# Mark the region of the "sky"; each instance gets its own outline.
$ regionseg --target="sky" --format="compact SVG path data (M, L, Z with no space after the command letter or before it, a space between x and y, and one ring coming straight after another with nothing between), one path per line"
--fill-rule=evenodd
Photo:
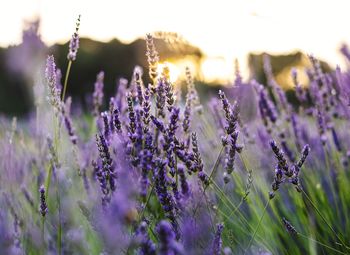
M159 31L177 32L194 45L199 46L217 68L218 75L227 75L233 72L233 64L236 57L244 67L247 53L254 52L284 53L301 49L306 53L311 53L320 58L328 60L333 66L344 63L338 52L341 43L345 42L350 43L350 0L217 0L213 1L201 0L178 0L174 1L162 0L62 0L0 0L1 5L0 14L0 47L18 43L21 39L21 32L24 20L29 20L41 16L41 34L44 41L48 44L67 41L73 32L78 14L82 14L80 35L95 39L107 41L115 37L125 42L129 42L150 32ZM212 69L209 61L206 69Z

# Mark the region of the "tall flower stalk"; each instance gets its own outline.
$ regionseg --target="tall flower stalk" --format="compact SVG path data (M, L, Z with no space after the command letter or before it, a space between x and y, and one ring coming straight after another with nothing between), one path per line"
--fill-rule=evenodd
M68 82L69 75L71 68L72 62L76 60L76 56L79 48L79 35L80 21L81 15L79 15L77 20L76 23L76 27L69 44L69 52L67 56L68 62L69 60L68 64L65 78L62 96L61 98L63 102L65 100L65 96Z

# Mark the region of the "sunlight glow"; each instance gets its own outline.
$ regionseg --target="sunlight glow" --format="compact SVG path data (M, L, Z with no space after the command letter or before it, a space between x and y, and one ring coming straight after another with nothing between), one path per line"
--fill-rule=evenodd
M162 73L164 68L168 66L170 78L170 82L173 83L177 81L180 75L180 71L177 66L169 62L166 62L162 63L158 63L157 69L157 73L160 74Z
M209 58L223 57L224 61L215 62L221 67L207 67L212 64L204 63L203 74L211 79L219 79L216 75L226 75L220 79L230 79L233 75L226 70L233 70L232 65L233 60L237 57L241 65L243 76L246 76L246 57L249 52L258 53L264 51L274 54L281 54L289 51L302 50L306 53L312 53L322 59L327 59L334 68L336 64L345 65L338 51L341 42L350 42L350 34L347 29L350 19L348 12L350 4L348 0L327 0L323 1L313 0L249 0L241 1L237 0L193 1L179 0L169 8L168 1L154 0L147 1L137 0L120 1L106 0L99 1L87 0L60 0L10 0L4 5L0 17L0 47L20 42L23 20L40 16L42 23L41 31L43 40L47 43L62 42L68 41L75 26L75 21L78 14L82 14L81 31L81 36L88 37L98 40L107 41L115 37L125 42L130 42L136 38L143 37L147 32L162 31L177 32L194 45L200 47Z

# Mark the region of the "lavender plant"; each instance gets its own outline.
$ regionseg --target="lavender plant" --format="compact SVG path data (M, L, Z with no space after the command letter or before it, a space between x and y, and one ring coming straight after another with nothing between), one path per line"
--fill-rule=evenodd
M195 88L196 82L189 69L184 70L187 88L186 100L175 97L177 84L170 81L171 73L167 67L158 74L159 56L152 35L146 35L146 53L151 84L145 84L141 67L135 67L131 80L120 79L114 97L104 99L104 71L98 72L89 112L83 113L94 117L92 123L76 114L72 99L64 100L70 66L76 59L79 42L79 18L70 45L68 57L69 63L62 92L59 72L52 56L48 56L44 75L50 106L47 110L49 117L39 126L46 132L38 132L37 120L18 120L18 125L12 125L10 120L0 120L0 250L6 254L212 254L350 254L350 219L349 130L349 111L350 71L337 69L330 73L325 72L314 55L309 57L308 84L300 84L299 77L300 71L293 70L291 75L295 88L295 94L300 104L292 105L274 77L269 58L264 56L264 66L268 84L260 84L254 80L244 81L237 66L233 87L223 89L206 105ZM238 92L250 87L252 106L257 114L248 121L242 116L242 100ZM350 56L346 47L341 49L347 60Z

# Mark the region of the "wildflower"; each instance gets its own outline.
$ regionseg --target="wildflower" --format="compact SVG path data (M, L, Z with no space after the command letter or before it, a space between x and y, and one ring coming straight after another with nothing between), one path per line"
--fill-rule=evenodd
M147 223L144 221L142 221L138 229L138 235L141 240L140 241L140 248L139 255L156 255L156 247L155 245L149 237L147 231Z
M258 86L259 102L259 108L261 115L261 117L264 119L266 117L273 123L275 123L277 120L277 112L274 104L269 97L266 91L261 84Z
M156 89L156 104L158 115L164 118L165 117L165 113L164 109L166 101L165 88L165 83L164 79L160 78L158 81L158 85Z
M182 245L178 243L175 239L175 234L169 223L169 222L163 220L157 225L156 230L157 234L158 234L160 246L159 247L159 254L161 255L180 254L184 254L184 251Z
M136 142L136 115L134 109L133 98L131 93L128 93L127 96L128 115L129 120L128 131L128 135L131 142L134 143Z
M48 100L49 98L49 103L54 107L56 115L60 112L61 112L62 103L61 103L59 91L57 87L56 86L56 65L54 59L52 55L47 57L46 67L45 71L45 75L49 90L49 95Z
M79 33L78 35L80 25L80 21L81 15L79 15L76 24L76 26L74 34L73 34L69 44L69 52L67 56L68 60L71 61L75 61L76 59L77 52L79 47Z
M45 189L43 185L41 185L39 189L40 195L40 208L39 210L43 218L44 217L45 217L48 212L48 208L46 202L45 193Z
M104 96L103 92L104 82L103 84L104 76L104 72L102 71L98 73L96 81L94 86L93 101L93 114L95 117L99 116L100 108L102 106L103 100L103 96Z
M331 130L333 141L336 148L340 153L342 150L342 146L337 134L337 133L334 127L332 127Z
M222 223L218 224L217 225L217 230L214 239L212 247L212 254L215 255L220 255L221 253L222 244L222 240L221 238L222 232L224 227Z
M103 170L106 180L109 182L110 188L113 192L116 189L115 184L115 180L116 176L114 172L113 162L111 158L109 150L106 139L102 134L98 134L100 135L96 135L96 142L98 149L100 158L102 162Z
M106 175L102 170L95 160L93 160L92 163L93 168L100 185L100 188L103 195L102 198L102 205L105 206L106 206L107 202L109 202L109 189L107 185Z
M76 145L77 143L77 138L75 128L73 127L72 120L69 115L69 112L67 110L67 105L63 105L62 108L62 114L67 131L70 139L73 144Z
M299 82L297 74L297 71L294 67L291 72L292 79L294 84L295 88L296 95L299 101L299 102L303 103L306 102L306 94L301 85Z
M175 232L177 237L179 238L178 225L175 215L175 202L168 190L168 185L167 176L165 171L165 167L166 163L162 160L157 158L156 163L156 170L155 174L156 178L155 183L155 188L160 204L161 204L166 216L170 221L173 228Z
M241 150L237 148L237 145L238 131L236 131L230 136L229 143L229 148L226 159L225 158L226 164L225 169L227 173L227 174L231 174L233 172L234 168L234 164L236 151L240 151Z
M143 104L143 90L142 73L143 75L142 69L140 66L136 66L134 69L133 76L133 83L135 87L136 85L137 96L138 102L141 107Z
M286 158L285 158L283 150L282 150L279 148L274 140L271 140L270 143L271 148L275 154L276 157L278 161L278 167L282 169L288 177L291 177L293 173L289 170L289 166L288 166Z
M114 109L113 114L113 125L115 130L120 133L121 131L121 122L119 118L119 111L116 107L116 109Z
M153 36L151 34L147 34L146 37L146 49L147 47L146 54L149 67L149 76L152 80L153 82L151 90L154 94L155 92L155 81L158 75L157 71L159 58L158 53L155 48Z
M327 140L326 131L326 126L324 117L320 110L321 109L317 109L317 119L318 129L320 136L322 144L323 145L325 145Z
M201 157L201 155L199 151L197 139L197 136L195 132L193 132L192 135L192 148L194 159L193 172L199 172L203 171L203 163Z
M290 233L292 235L297 235L298 233L294 227L295 226L290 225L292 224L284 218L282 218L282 221L288 233Z
M175 102L174 92L173 85L170 81L169 71L169 67L167 66L166 65L163 69L163 73L162 74L164 81L165 84L164 87L166 97L167 107L169 112L171 112Z
M187 197L189 194L189 185L186 179L186 174L185 176L184 168L182 166L178 166L178 172L180 180L181 186L181 192L184 197Z
M186 96L186 100L184 113L183 126L182 124L184 132L186 133L188 132L190 128L190 124L192 109L192 99L193 101L191 94L188 92Z
M175 174L175 164L176 164L174 156L174 146L175 148L174 141L175 133L178 126L177 121L178 123L179 115L179 108L173 108L170 117L170 122L167 129L165 134L164 135L164 143L163 148L166 153L168 165L170 169L170 173L173 177Z
M108 118L108 114L107 112L103 112L102 111L101 116L103 120L104 126L104 136L108 141L108 139L110 136L110 127Z
M142 119L144 125L143 126L143 131L145 134L148 133L149 129L149 125L151 118L150 113L151 109L150 92L149 88L146 88L144 94L144 98L142 106L142 112L143 110Z
M192 105L194 109L200 113L202 113L202 106L200 102L197 90L196 90L192 75L189 67L186 67L186 73L185 71L186 77L187 89L187 93L189 93L192 99Z

